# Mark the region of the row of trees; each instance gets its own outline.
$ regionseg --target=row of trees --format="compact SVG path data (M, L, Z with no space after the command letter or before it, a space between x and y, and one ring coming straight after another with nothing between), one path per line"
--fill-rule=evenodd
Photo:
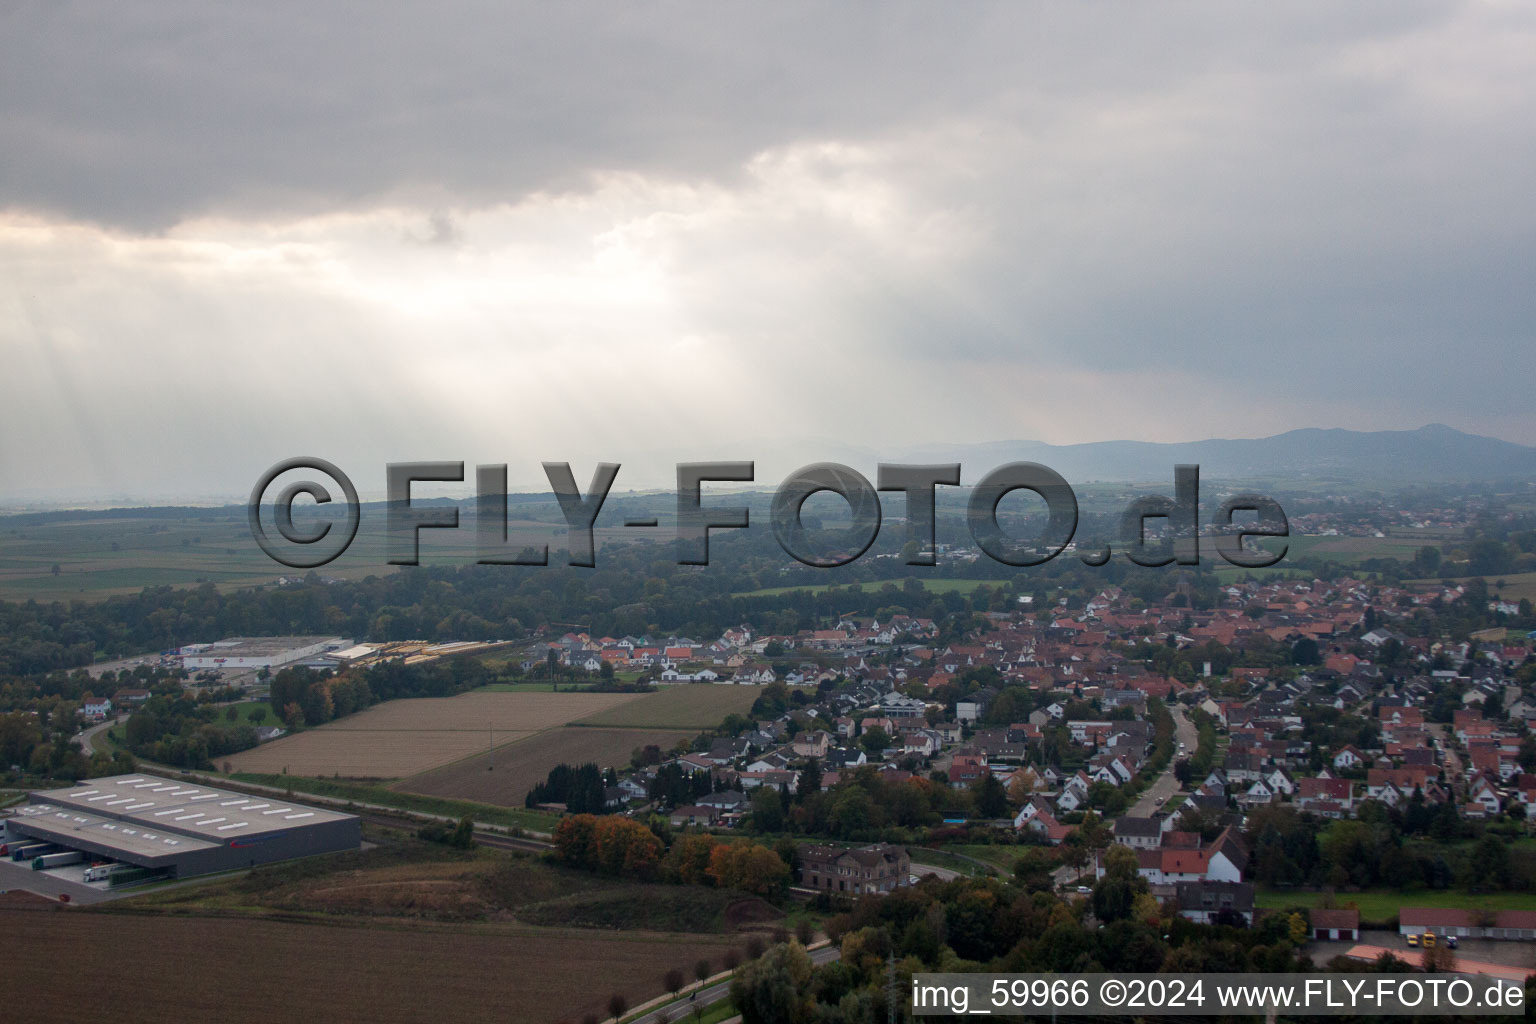
M14 768L39 776L72 780L93 776L132 772L136 766L134 758L126 752L108 753L99 749L87 758L78 743L72 740L73 718L50 723L34 715L22 712L0 713L0 772Z
M570 866L630 879L713 886L774 898L782 896L792 880L793 845L780 852L758 843L733 841L709 834L692 833L676 836L668 847L664 834L621 815L574 814L562 818L553 835L556 859Z
M1528 889L1536 884L1536 861L1511 847L1502 837L1486 830L1467 848L1458 843L1473 827L1459 818L1453 804L1430 804L1417 797L1404 808L1389 809L1374 801L1364 805L1356 819L1324 822L1282 804L1258 808L1250 815L1246 831L1253 851L1249 869L1254 881L1270 886L1323 885L1344 888L1390 887L1444 889L1459 885L1471 889ZM1427 836L1427 840L1413 840L1415 834Z
M124 730L127 746L136 755L159 763L189 768L211 768L215 760L257 746L258 740L256 729L250 722L219 715L219 710L207 702L199 702L184 694L173 696L154 696L129 718Z
M603 771L593 762L576 767L562 763L550 770L545 781L534 786L525 798L525 805L530 808L544 803L558 803L564 805L571 814L600 814L605 808L605 790L608 783Z

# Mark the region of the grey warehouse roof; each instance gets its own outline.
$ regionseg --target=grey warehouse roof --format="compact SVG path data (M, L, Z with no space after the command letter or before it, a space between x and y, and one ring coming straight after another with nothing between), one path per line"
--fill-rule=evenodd
M254 836L266 835L298 827L346 819L354 816L299 804L276 797L260 797L139 773L84 781L75 786L33 793L34 805L53 805L64 810L117 823L119 835L125 825L203 839L217 845Z

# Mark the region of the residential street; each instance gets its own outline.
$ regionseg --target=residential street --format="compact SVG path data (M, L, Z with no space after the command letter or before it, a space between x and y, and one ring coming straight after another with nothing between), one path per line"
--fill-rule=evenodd
M1167 769L1141 796L1127 813L1134 816L1145 817L1150 816L1161 807L1165 801L1179 790L1179 785L1173 771L1173 766L1181 756L1192 756L1197 742L1197 731L1183 707L1174 704L1170 709L1175 725L1175 754ZM1180 743L1185 744L1185 751L1181 755L1177 748Z

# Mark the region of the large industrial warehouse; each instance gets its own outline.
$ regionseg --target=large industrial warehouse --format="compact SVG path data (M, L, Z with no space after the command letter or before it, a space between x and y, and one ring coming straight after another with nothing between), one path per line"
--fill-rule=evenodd
M6 841L14 850L19 842L48 843L63 851L78 851L87 857L163 872L166 877L188 877L357 847L361 844L361 822L358 816L301 805L275 797L257 797L141 773L85 781L68 788L32 792L30 800L5 821Z
M190 644L179 649L183 667L189 670L276 669L319 657L329 652L352 647L352 639L332 636L279 636L275 637L236 637L210 643Z

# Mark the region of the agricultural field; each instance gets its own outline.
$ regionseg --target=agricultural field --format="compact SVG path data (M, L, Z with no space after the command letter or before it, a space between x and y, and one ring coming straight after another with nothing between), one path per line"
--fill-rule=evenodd
M1487 585L1490 595L1514 602L1526 599L1536 602L1536 573L1510 573L1499 575L1493 575L1480 577ZM1436 585L1440 583L1440 578L1407 582L1429 585ZM1465 583L1476 577L1453 577L1455 583Z
M1351 564L1377 558L1393 558L1405 561L1411 560L1421 546L1435 542L1419 536L1387 536L1383 537L1294 535L1284 539L1288 552L1286 561L1305 557ZM1262 540L1261 544L1273 550L1281 540Z
M82 1019L151 1024L172 1020L250 1019L307 1024L322 1018L381 1022L437 1020L547 1024L592 1013L602 1019L609 995L621 991L632 1004L663 994L662 976L673 967L687 968L701 956L717 961L734 943L728 936L542 928L513 923L473 925L336 923L327 925L266 920L57 911L49 909L0 909L0 933L28 936L6 955L12 1013L35 1024L74 1024Z
M332 723L276 740L225 759L233 772L394 779L404 778L487 751L493 744L511 741L640 699L642 695L605 693L500 693L480 690L449 698L422 698L386 702Z
M686 684L670 686L575 721L575 725L638 728L688 728L699 730L716 727L731 713L747 714L760 692L759 688L747 686L700 684Z
M412 777L394 785L398 791L520 808L529 790L547 777L549 770L561 762L577 765L593 761L601 767L628 765L633 749L654 743L665 750L698 734L696 729L596 728L587 726L571 726L549 730L498 747L490 751Z
M213 508L135 508L0 515L0 600L98 600L112 595L137 593L147 586L190 586L211 582L223 591L271 583L294 572L269 558L253 540L244 505ZM356 580L397 571L388 561L382 505L364 504L362 528L348 551L323 569L327 577ZM509 546L550 544L558 552L564 539L556 535L559 508L552 502L514 505L508 515ZM424 531L420 540L423 564L469 564L478 557L473 525L455 530ZM609 502L593 534L596 545L633 542L618 523L623 503Z

